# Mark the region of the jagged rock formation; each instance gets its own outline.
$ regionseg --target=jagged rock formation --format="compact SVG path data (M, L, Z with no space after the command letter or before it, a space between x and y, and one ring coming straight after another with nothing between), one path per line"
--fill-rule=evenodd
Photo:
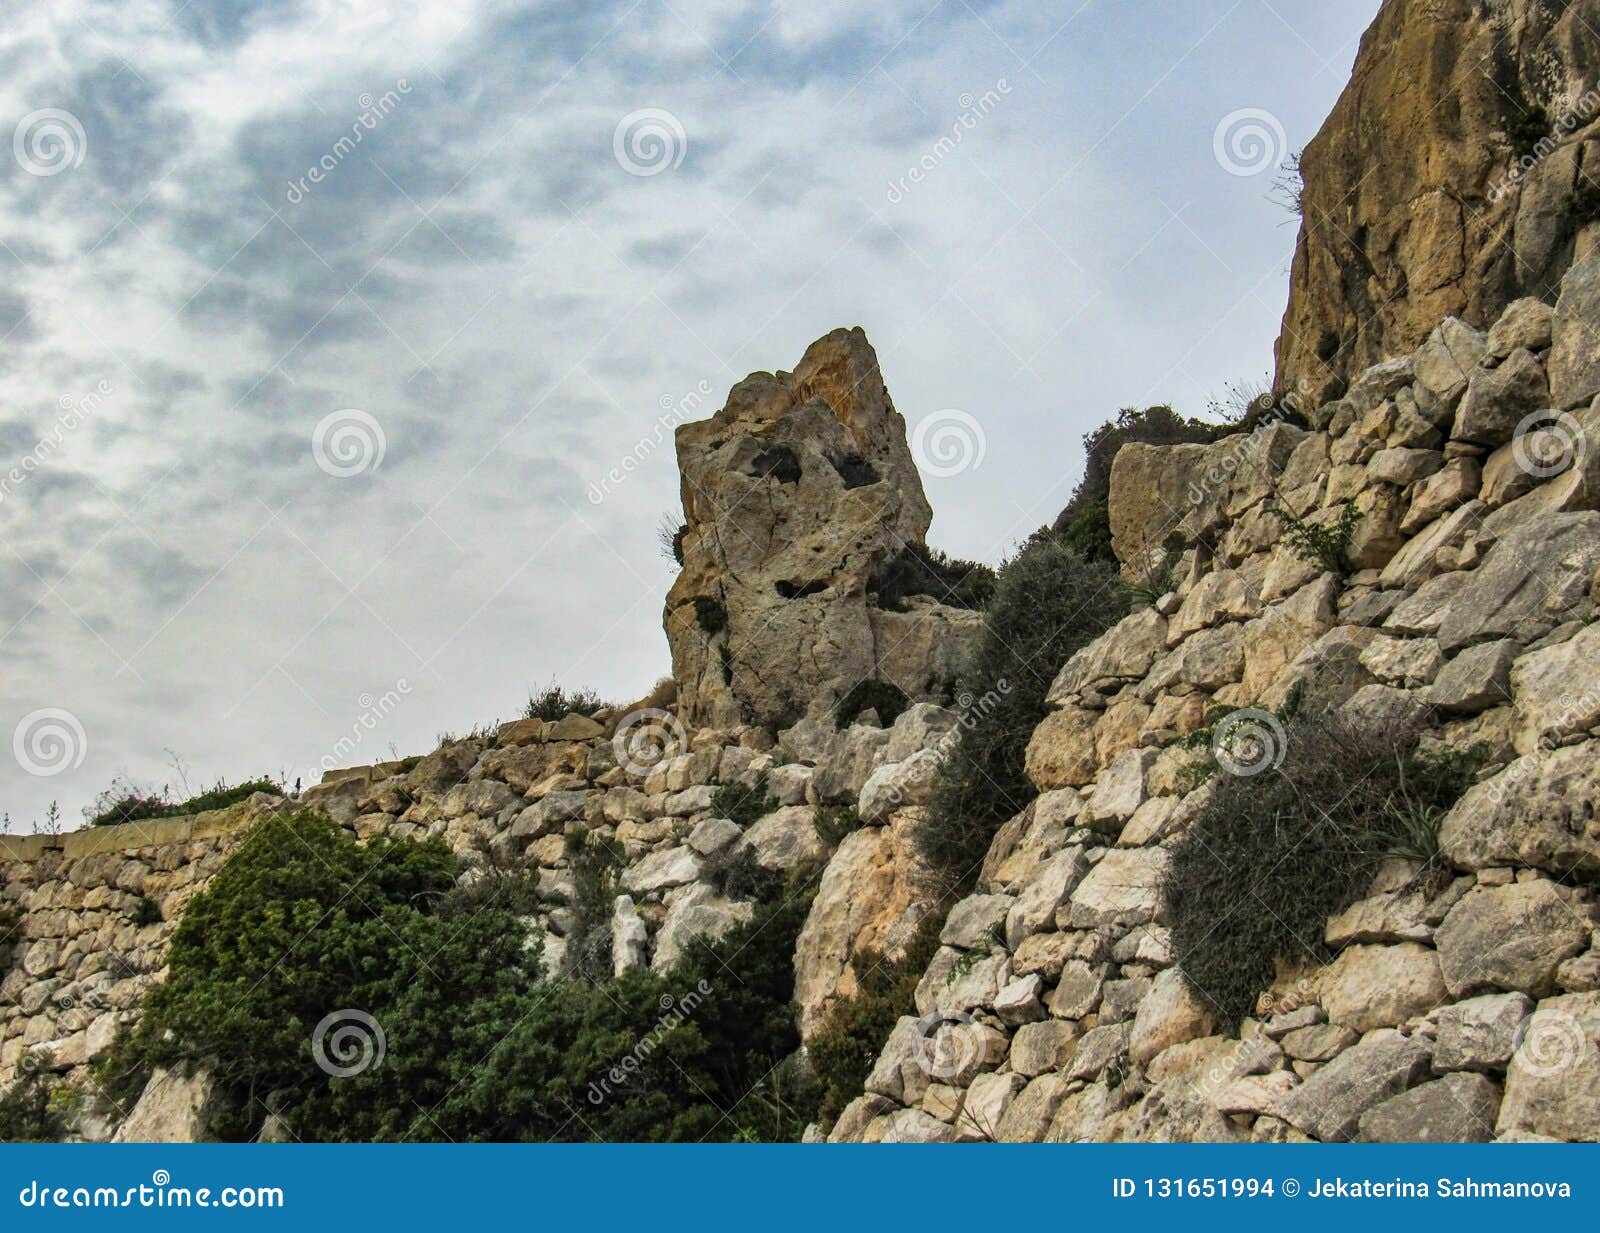
M1387 0L1361 45L1351 81L1303 158L1303 222L1293 265L1289 302L1277 348L1279 388L1299 390L1313 403L1342 390L1344 382L1386 357L1414 351L1442 317L1456 316L1481 329L1493 324L1506 304L1524 295L1551 301L1563 272L1593 250L1600 204L1600 98L1593 94L1600 68L1600 0Z
M908 545L922 545L932 517L906 439L904 422L889 400L873 349L860 329L834 331L810 346L794 373L754 373L733 387L725 406L711 419L679 427L677 442L686 530L681 539L683 567L666 600L665 622L684 718L694 724L787 726L806 714L821 714L856 683L873 678L891 682L914 698L935 698L954 675L964 635L976 625L976 616L918 598L909 612L888 612L867 594L874 572Z
M1569 272L1555 308L1514 302L1486 335L1453 318L1435 327L1419 350L1361 373L1344 398L1313 409L1311 431L1276 424L1208 446L1125 447L1113 467L1110 513L1119 550L1132 562L1161 549L1180 551L1172 590L1076 654L1060 671L1027 758L1040 797L996 836L975 893L951 909L937 954L859 1097L832 1128L834 1140L1600 1140L1600 770L1600 331L1600 258ZM1167 886L1173 848L1214 788L1185 774L1202 754L1184 744L1217 705L1277 707L1299 687L1306 707L1337 708L1354 722L1411 716L1432 749L1486 748L1489 763L1438 827L1445 878L1419 880L1419 864L1394 858L1381 865L1365 896L1325 923L1333 962L1282 968L1248 1019L1230 1022L1191 990L1176 965ZM1279 512L1329 527L1347 506L1359 511L1350 576L1325 569L1289 542Z

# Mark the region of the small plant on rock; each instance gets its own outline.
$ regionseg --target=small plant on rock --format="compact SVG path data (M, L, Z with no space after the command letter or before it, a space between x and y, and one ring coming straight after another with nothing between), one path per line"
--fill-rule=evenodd
M835 726L842 731L868 710L875 710L882 725L886 727L891 725L907 707L909 700L904 691L890 682L871 679L857 682L834 707Z
M1353 505L1346 505L1333 523L1324 525L1303 520L1280 508L1273 511L1282 523L1285 537L1292 549L1305 560L1342 576L1350 572L1351 564L1348 558L1348 549L1361 516Z
M710 807L712 816L729 818L744 831L761 818L779 808L778 802L770 794L767 775L763 772L749 785L737 783L727 784L717 788L713 794Z

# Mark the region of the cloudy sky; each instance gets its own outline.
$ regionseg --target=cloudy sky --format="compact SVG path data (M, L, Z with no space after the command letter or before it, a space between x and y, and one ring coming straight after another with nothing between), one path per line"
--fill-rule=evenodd
M1196 414L1231 382L1264 376L1285 299L1294 223L1269 197L1277 160L1313 135L1342 86L1378 0L806 0L585 0L584 4L494 0L13 0L0 17L0 798L12 830L30 830L56 799L66 825L119 773L147 786L282 774L307 777L341 737L361 733L354 762L429 749L439 733L516 715L530 686L552 679L635 698L669 667L659 614L671 567L658 557L653 528L678 497L671 449L648 449L624 483L592 487L698 390L707 414L747 371L792 367L812 338L859 323L876 344L892 397L910 424L960 411L979 439L956 475L925 473L938 547L992 562L1060 509L1081 471L1080 435L1123 405L1167 401Z

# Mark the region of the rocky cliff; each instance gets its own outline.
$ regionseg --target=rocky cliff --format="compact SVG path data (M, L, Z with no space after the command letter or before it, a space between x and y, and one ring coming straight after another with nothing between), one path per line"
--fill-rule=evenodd
M1481 329L1493 324L1506 304L1524 295L1550 300L1563 273L1592 250L1600 211L1600 96L1595 93L1600 62L1600 3L1595 0L1387 0L1360 47L1351 81L1323 127L1303 153L1302 225L1293 265L1289 302L1277 348L1279 388L1307 390L1318 401L1381 359L1414 351L1443 317L1456 316Z
M1448 318L1417 349L1359 373L1345 397L1314 408L1311 431L1274 423L1209 446L1124 447L1112 471L1111 524L1120 548L1175 553L1172 590L1135 612L1064 665L1027 755L1040 796L994 840L976 891L951 909L935 956L859 1098L832 1129L834 1140L1594 1140L1600 1132L1600 623L1600 408L1600 260L1569 271L1555 307L1518 300L1485 333ZM1173 855L1221 786L1192 772L1212 758L1222 778L1275 771L1297 731L1280 720L1292 700L1359 729L1420 728L1425 747L1483 758L1476 784L1440 819L1430 859L1391 857L1313 942L1327 961L1283 965L1242 1020L1200 994L1179 966L1173 931ZM1240 858L1216 930L1239 929L1286 909L1257 895L1263 877ZM1328 568L1289 528L1340 524L1351 529L1343 568ZM1218 736L1225 726L1245 735L1239 747Z

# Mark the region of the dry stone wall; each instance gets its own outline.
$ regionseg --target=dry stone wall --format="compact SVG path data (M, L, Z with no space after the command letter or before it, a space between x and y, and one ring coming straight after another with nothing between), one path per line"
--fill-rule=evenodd
M975 892L952 909L937 953L866 1084L832 1129L834 1141L1600 1140L1600 623L1600 293L1600 261L1568 273L1555 306L1519 300L1486 332L1447 318L1415 352L1368 368L1341 399L1306 409L1309 429L1278 423L1208 446L1126 446L1115 462L1109 513L1127 572L1145 579L1173 560L1170 590L1070 659L1052 687L1052 712L1033 734L1026 765L1041 795L995 838ZM1176 965L1166 889L1173 848L1215 785L1194 786L1186 770L1204 755L1182 742L1221 707L1274 707L1298 693L1357 721L1412 718L1433 747L1487 747L1489 763L1438 829L1446 877L1419 880L1414 862L1385 861L1363 897L1325 924L1332 962L1283 970L1246 1020L1229 1022L1190 989ZM1311 526L1335 527L1353 509L1352 572L1328 571L1290 543L1280 512Z

